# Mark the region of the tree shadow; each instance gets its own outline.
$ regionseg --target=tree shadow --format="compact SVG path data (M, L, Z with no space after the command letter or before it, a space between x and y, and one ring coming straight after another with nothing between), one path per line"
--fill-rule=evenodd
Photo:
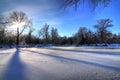
M35 53L46 56L51 57L57 60L63 59L64 60L75 62L81 63L93 66L104 68L116 71L120 72L118 71L120 71L120 67L115 67L103 64L97 63L92 62L88 61L81 60L69 58L55 55L42 53L36 52L38 51L24 50L30 52Z
M16 48L16 51L13 55L11 59L8 63L7 68L6 66L6 71L4 75L3 80L26 80L25 77L24 73L25 67L23 63L21 61L19 56L20 52L19 48Z
M120 52L113 52L115 53L111 52L99 51L92 51L86 50L88 51L84 50L70 50L66 49L54 48L45 48L48 49L52 50L65 51L76 52L80 52L91 53L104 55L108 55L119 56L120 54Z

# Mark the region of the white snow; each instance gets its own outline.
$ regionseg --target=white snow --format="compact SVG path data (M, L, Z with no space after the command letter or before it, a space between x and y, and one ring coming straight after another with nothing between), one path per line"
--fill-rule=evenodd
M0 49L0 80L120 80L120 49L109 49L95 48L97 49L91 48L72 47L49 47L45 48L23 48L15 49L17 48L7 49Z

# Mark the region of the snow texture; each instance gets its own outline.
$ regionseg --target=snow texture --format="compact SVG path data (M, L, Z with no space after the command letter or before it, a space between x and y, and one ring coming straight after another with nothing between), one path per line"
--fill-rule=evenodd
M91 48L72 47L48 47L44 48L18 48L4 49L0 49L0 80L120 80L120 49L116 49L96 48L97 49Z

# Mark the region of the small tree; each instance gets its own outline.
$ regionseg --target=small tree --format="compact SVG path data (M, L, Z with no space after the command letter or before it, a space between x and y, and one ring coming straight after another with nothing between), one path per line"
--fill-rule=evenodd
M32 32L36 29L33 28L32 23L31 21L30 23L31 25L29 26L28 39L28 43L31 43L32 41Z
M80 44L85 44L86 42L86 38L87 28L85 27L80 27L77 33L76 34L77 38L77 42L78 46Z
M53 28L51 30L51 40L53 44L57 44L58 42L58 37L59 37L57 29Z
M86 44L90 45L91 44L96 43L92 41L94 41L93 37L94 39L94 34L91 30L87 30L86 35L86 41L85 39L86 43Z
M47 24L43 25L43 27L39 30L38 34L39 33L40 38L42 38L45 44L49 43L50 39L49 30L49 26L50 25Z

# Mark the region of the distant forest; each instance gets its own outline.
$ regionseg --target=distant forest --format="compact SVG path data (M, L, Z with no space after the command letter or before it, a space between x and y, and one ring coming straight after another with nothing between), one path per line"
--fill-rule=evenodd
M96 30L94 33L92 30L88 29L85 27L80 27L78 31L76 31L76 33L70 37L65 37L67 36L62 37L60 36L58 31L57 28L52 27L50 31L49 26L49 24L46 24L41 27L43 28L40 28L38 34L36 35L32 34L35 30L35 26L32 25L32 22L27 16L24 12L11 12L8 17L1 17L0 20L0 45L28 45L45 44L43 45L52 44L57 46L62 45L77 45L75 46L84 45L88 45L105 44L103 45L111 44L115 43L120 44L120 34L113 34L110 30L109 32L109 28L113 28L112 20L108 18L109 19L102 19L95 22L97 23L93 26ZM8 26L18 25L22 23L24 23L24 25L22 25L22 29L19 29L19 27L16 28L16 32L10 31L8 30ZM26 28L28 31L28 33L23 34L23 33Z

